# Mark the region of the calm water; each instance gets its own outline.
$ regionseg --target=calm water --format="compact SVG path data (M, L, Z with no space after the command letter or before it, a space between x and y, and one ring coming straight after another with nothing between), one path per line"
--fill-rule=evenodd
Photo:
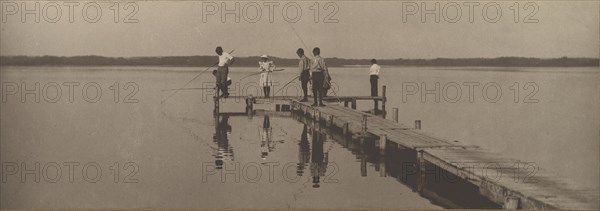
M179 88L204 68L135 67L2 67L1 78L4 101L1 105L0 157L4 170L0 201L3 208L105 208L124 207L147 208L175 207L180 208L200 207L227 208L231 207L304 208L308 207L333 208L363 207L368 208L441 208L416 193L393 177L382 177L380 166L374 161L364 162L365 155L337 141L322 131L315 130L292 118L258 115L251 118L239 116L212 118L212 90L183 90L170 97L172 92L162 90ZM576 180L582 184L598 187L600 134L599 77L597 68L471 68L383 67L380 85L387 85L388 109L399 108L400 123L412 126L415 119L421 120L425 132L454 141L477 145L523 160L535 162L540 166ZM366 67L332 68L337 95L368 95L369 87ZM258 94L256 88L257 76L240 79L256 70L252 68L231 68L234 94ZM274 93L295 76L297 68L275 73ZM40 85L38 94L9 95L16 86L21 91L22 81L31 90L37 81ZM208 72L187 86L194 88L209 87L214 79ZM243 102L227 100L220 111L243 112ZM275 94L299 94L295 82ZM41 173L26 174L23 169L34 169L37 162ZM358 104L361 110L372 109L370 103ZM422 100L421 91L426 89L430 92ZM468 84L473 87L471 101ZM102 89L101 96L96 92L95 87ZM497 95L495 87L499 87L502 95ZM40 103L34 103L36 95L40 97ZM487 95L482 94L483 87L487 87ZM69 86L73 87L73 96L69 92ZM62 95L56 95L57 86Z

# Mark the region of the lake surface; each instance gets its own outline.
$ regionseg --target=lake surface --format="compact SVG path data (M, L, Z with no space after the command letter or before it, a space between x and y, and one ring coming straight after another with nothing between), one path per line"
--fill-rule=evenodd
M368 162L365 167L364 155L339 143L326 133L312 129L294 118L259 115L250 118L243 116L213 118L212 89L181 90L174 94L166 89L180 88L205 68L151 67L2 67L0 78L2 85L2 103L0 109L0 157L3 172L0 204L5 208L240 208L248 207L263 208L442 208L391 177L382 177L377 161ZM588 186L598 187L600 174L600 80L598 68L383 67L380 85L387 85L388 109L399 108L399 122L412 127L414 120L421 120L423 132L465 144L476 145L519 159L531 162ZM366 67L331 68L335 95L368 95L370 91ZM244 77L255 72L254 68L234 68L229 71L234 82L232 95L258 94L256 87L258 76ZM274 74L276 95L300 95L294 67ZM209 71L189 84L188 88L212 87L214 78ZM221 111L244 112L244 103L228 100L222 104ZM361 110L370 110L373 103L358 104ZM296 81L280 90L289 80Z

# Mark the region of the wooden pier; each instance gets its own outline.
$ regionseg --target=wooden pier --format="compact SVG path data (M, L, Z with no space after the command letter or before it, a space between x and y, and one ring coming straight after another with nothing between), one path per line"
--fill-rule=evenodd
M422 193L430 196L441 178L451 182L459 179L475 187L478 194L507 209L558 209L595 210L600 209L600 190L596 187L582 187L545 169L540 168L533 163L514 159L473 146L461 145L441 138L428 135L420 131L421 121L417 120L414 127L398 124L398 108L393 108L393 120L386 119L385 103L387 100L385 95L378 97L362 97L358 96L350 97L341 97L333 96L327 97L326 101L330 103L323 107L311 107L312 102L299 102L298 97L277 97L270 100L276 100L278 104L287 106L279 111L296 113L320 124L327 128L333 128L339 131L345 136L359 139L368 138L379 140L378 145L383 153L389 148L396 148L407 152L415 162L417 190ZM374 101L376 106L381 102L382 115L356 111L356 100L365 100ZM246 104L246 112L253 112L253 104L264 99L249 97L244 97ZM218 113L218 102L216 101L215 109ZM334 104L335 102L345 105Z

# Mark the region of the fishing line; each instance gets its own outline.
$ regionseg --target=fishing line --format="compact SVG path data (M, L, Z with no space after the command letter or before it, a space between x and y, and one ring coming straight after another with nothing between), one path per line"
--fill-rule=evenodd
M291 23L288 22L288 24L291 28L294 33L301 42L306 49L306 50L310 50L309 49L303 40L299 35Z
M283 88L284 88L291 83L296 79L300 77L301 76L297 76L293 78L291 79L293 80L291 80L284 85L283 87L276 91L273 95L275 96L279 91L283 90Z
M251 76L257 75L262 73L263 72L259 72L257 73L253 73L248 75L241 78L240 81ZM273 72L279 71L283 71L286 69L275 69L277 70L273 70Z
M294 33L301 42L306 49L308 50L308 48L304 41L303 40L296 31L294 27L288 21L288 24ZM285 88L288 85L296 79L300 77L301 76L297 76L295 77L287 83L281 88L274 93L274 95L275 95Z
M174 93L173 91L168 97L161 101L161 104L165 104L163 103L165 102L173 96L181 89L186 88L186 86L190 84L193 81L199 77L207 71L216 65L218 65L218 62L214 64L207 68L203 71L197 75L189 81L183 86L178 89L173 89ZM228 53L231 54L236 50L233 50Z
M203 87L196 87L192 88L188 88L172 89L164 89L160 91L166 92L164 91L169 91L184 90L198 90L209 89L213 89L215 88Z
M288 24L294 33L301 42L308 52L309 49L302 38L299 35L291 23L288 22ZM334 95L340 104L341 100L337 95L337 94L333 89L331 86ZM285 86L280 89L280 90L284 88ZM293 81L295 79L294 77ZM275 95L277 93L276 91ZM314 53L313 56L314 58ZM312 83L311 84L312 86Z

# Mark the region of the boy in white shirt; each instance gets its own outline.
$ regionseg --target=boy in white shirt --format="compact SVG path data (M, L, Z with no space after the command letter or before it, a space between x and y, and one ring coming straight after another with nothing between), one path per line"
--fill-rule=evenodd
M377 96L378 94L378 85L379 73L381 68L380 67L377 63L376 59L372 59L371 61L372 65L370 68L369 72L370 78L371 92L371 96Z
M233 64L234 60L234 58L228 53L223 51L222 47L218 46L215 51L217 53L219 61L218 63L218 67L216 75L216 79L217 87L221 89L222 93L223 94L219 97L228 97L229 95L227 87L225 84L227 80L228 76L229 68L228 70L229 65Z

